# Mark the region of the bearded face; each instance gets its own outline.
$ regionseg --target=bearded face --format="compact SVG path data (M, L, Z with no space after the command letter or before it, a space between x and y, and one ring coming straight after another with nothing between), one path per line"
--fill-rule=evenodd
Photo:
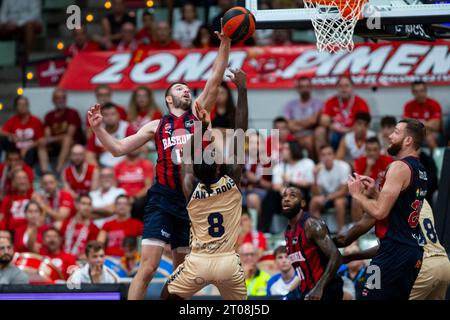
M192 102L192 98L190 90L188 86L184 84L180 83L181 84L176 84L171 88L170 92L170 96L172 99L172 103L174 108L177 109L188 110L191 108Z
M387 150L388 154L395 157L395 156L399 155L397 154L401 151L403 144L403 140L405 139L403 139L400 141L395 143L391 143Z

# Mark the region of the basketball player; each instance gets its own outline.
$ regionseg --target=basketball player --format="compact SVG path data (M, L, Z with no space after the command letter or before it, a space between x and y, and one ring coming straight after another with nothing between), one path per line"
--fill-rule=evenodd
M445 299L447 289L450 283L450 262L445 249L441 244L438 238L434 225L434 218L432 208L425 199L420 213L420 225L425 237L424 252L422 266L410 294L409 300L441 300ZM336 238L337 247L345 247L370 230L375 224L376 220L368 214L364 214L364 216L348 230L339 234ZM346 263L353 260L357 260L373 258L379 249L379 245L375 247L343 257ZM363 176L361 177L365 182L366 188L369 188L376 183L372 178Z
M243 300L247 298L244 273L240 263L239 255L235 252L235 247L239 233L242 207L242 195L239 189L243 165L235 163L228 166L214 162L208 165L202 157L202 163L190 165L183 163L182 167L185 174L183 185L185 195L188 201L187 207L191 223L191 253L187 255L184 262L173 272L162 291L161 299L187 299L208 284L215 284L224 300ZM246 75L240 70L232 71L234 75L233 82L238 86L238 105L235 115L235 129L247 130L248 122L248 111L246 89ZM205 110L198 107L203 131L208 128L210 120L209 115ZM192 143L185 146L191 148L193 156L196 147Z
M144 299L147 287L159 265L165 244L171 244L173 263L175 268L183 261L189 245L189 221L186 206L186 200L183 196L181 182L181 168L180 164L182 147L193 133L194 129L194 121L198 120L194 105L198 105L208 111L216 101L219 86L222 81L228 62L231 40L222 32L216 33L221 42L211 76L208 80L203 91L193 105L190 88L184 83L177 82L170 85L165 94L165 101L170 113L159 120L150 121L135 134L119 140L108 134L102 126L102 117L99 105L95 105L88 112L89 121L92 129L105 148L115 156L122 156L140 147L154 138L158 154L155 183L149 190L147 203L144 214L144 230L143 234L141 258L139 269L130 286L128 299Z
M337 248L329 235L327 227L323 221L313 217L307 212L304 209L306 202L300 189L296 187L288 187L283 191L282 200L282 205L283 215L289 219L289 223L285 232L287 252L293 266L296 270L299 276L300 283L297 289L287 295L287 299L308 300L342 300L343 294L343 283L341 278L336 274L341 264L341 256Z
M426 134L426 129L420 121L413 119L405 119L397 123L394 131L390 136L390 145L387 150L389 154L400 159L391 163L387 170L383 187L376 198L369 198L369 194L366 194L363 180L360 175L350 176L348 183L349 190L354 200L358 202L366 213L376 219L375 223L377 235L380 240L380 247L370 264L379 268L380 286L371 285L373 280L366 273L367 279L362 295L362 299L377 300L387 300L396 299L407 300L421 267L423 254L423 243L424 239L419 224L419 216L427 190L427 177L425 169L420 162L418 158L420 147Z

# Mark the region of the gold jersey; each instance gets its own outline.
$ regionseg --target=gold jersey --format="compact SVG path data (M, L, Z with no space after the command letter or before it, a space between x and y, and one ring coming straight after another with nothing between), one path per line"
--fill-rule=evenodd
M199 254L221 254L235 252L235 247L240 229L240 222L242 211L242 195L233 179L226 175L224 175L215 183L210 186L212 193L208 193L203 183L198 183L192 194L187 207L191 223L191 252Z
M440 243L436 232L434 218L431 206L425 199L420 213L420 224L423 234L425 238L426 242L424 246L424 258L434 256L447 256L446 250L444 248Z

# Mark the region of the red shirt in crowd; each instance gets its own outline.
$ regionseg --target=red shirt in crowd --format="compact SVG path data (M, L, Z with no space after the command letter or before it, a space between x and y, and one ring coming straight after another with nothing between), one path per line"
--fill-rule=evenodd
M150 118L148 112L145 111L140 113L132 122L131 120L131 126L132 124L134 130L137 131L141 128L146 124L151 121L161 119L163 115L162 115L161 111L157 110L155 110Z
M52 196L47 198L47 199L49 206L55 210L59 210L59 209L64 207L70 209L70 217L74 216L76 212L76 210L74 200L72 196L69 192L62 190L58 190L57 192L57 196L55 197Z
M106 255L117 256L123 256L122 241L127 237L137 237L142 235L143 229L143 222L133 218L129 218L123 221L119 221L115 219L104 224L102 230L106 231L107 235L107 243L105 251Z
M122 188L126 191L129 196L133 197L140 191L145 187L145 179L153 179L154 175L154 169L152 164L149 160L143 159L138 159L136 163L132 163L127 159L124 160L114 167L116 179L118 183L118 187Z
M58 253L49 253L47 249L44 246L40 251L40 255L42 255L48 257L53 265L60 270L65 280L69 279L70 273L69 275L67 271L70 266L75 266L77 265L75 256L67 253L63 251L59 251Z
M70 125L73 125L76 129L74 139L77 143L82 143L84 138L83 135L80 116L76 110L68 107L67 107L62 110L54 110L46 114L44 121L45 127L50 127L51 135L54 136L67 133Z
M0 214L3 215L4 224L4 228L11 230L15 230L19 227L28 223L25 216L25 207L30 200L32 193L32 189L28 193L23 195L13 194L5 196L1 204Z
M405 118L413 118L419 120L426 121L430 120L435 119L441 120L442 114L442 109L440 105L435 99L427 98L424 104L420 104L415 100L410 101L405 104L403 116Z
M135 38L139 42L147 45L153 42L152 37L152 36L150 32L145 28L143 28L137 32Z
M88 242L93 240L97 240L97 238L99 231L98 227L90 221L88 225L82 223L78 223L75 219L75 216L73 218L65 220L61 228L61 232L64 236L63 247L65 252L72 254L76 256L82 256L85 252L85 248Z
M97 51L101 50L99 44L93 41L86 41L84 45L80 48L74 43L71 44L65 51L66 56L73 57L77 55L78 53L83 52L88 52Z
M10 168L7 167L5 163L0 163L0 192L3 192L4 196L12 193L12 180L10 175L11 171ZM24 164L21 165L20 169L24 171L27 175L31 186L33 183L34 175L33 171L31 167L24 163Z
M340 123L344 127L349 128L353 127L355 115L360 112L370 113L370 111L368 106L365 100L358 96L354 95L348 101L344 101L336 96L334 96L327 100L322 111L322 114L329 116L333 119L334 122Z
M27 121L23 123L19 115L15 115L7 120L2 129L4 131L13 134L17 137L16 148L21 149L26 149L30 147L33 143L44 136L44 128L42 122L36 117L30 114Z
M156 41L153 42L147 47L151 50L172 50L181 49L181 45L177 42L173 40L168 44L167 45L163 45L160 43Z
M26 236L25 237L28 227L27 223L26 225L22 225L15 230L14 239L14 248L16 252L30 252L32 249L27 247L27 242L28 240ZM38 227L36 239L36 241L41 247L42 249L43 239L43 235L45 231L49 228L49 225L43 225L39 227Z
M395 160L391 157L386 155L380 155L380 156L373 166L372 165L371 171L369 176L375 180L377 185L378 185L383 181L386 170L389 164ZM363 156L357 159L356 159L354 164L355 166L355 172L360 175L364 175L367 167L367 156Z
M267 250L267 244L266 239L264 235L261 231L252 231L247 234L244 238L242 243L253 243L253 245L259 249L263 250Z
M96 168L95 165L89 164L86 161L83 165L82 171L79 175L74 165L69 165L64 171L64 176L65 180L73 191L74 191L78 194L88 194L91 190L92 183L94 172Z

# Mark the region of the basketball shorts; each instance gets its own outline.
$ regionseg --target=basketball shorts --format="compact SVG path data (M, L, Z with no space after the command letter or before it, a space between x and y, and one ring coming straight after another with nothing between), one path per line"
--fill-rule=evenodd
M247 300L247 292L245 282L244 272L241 266L239 255L235 253L215 254L200 254L190 253L172 274L167 281L169 293L176 295L185 299L189 298L206 286L210 284L216 286L224 300Z
M148 198L144 213L144 229L142 238L145 245L145 239L155 239L171 245L172 250L181 247L189 247L190 224L186 207L186 201L183 195L169 189L156 183L148 190Z
M382 240L380 246L380 248L377 254L373 259L365 274L366 282L361 297L362 300L408 300L409 296L420 270L422 262L423 252L422 248L418 247L412 247L403 245L387 240Z

